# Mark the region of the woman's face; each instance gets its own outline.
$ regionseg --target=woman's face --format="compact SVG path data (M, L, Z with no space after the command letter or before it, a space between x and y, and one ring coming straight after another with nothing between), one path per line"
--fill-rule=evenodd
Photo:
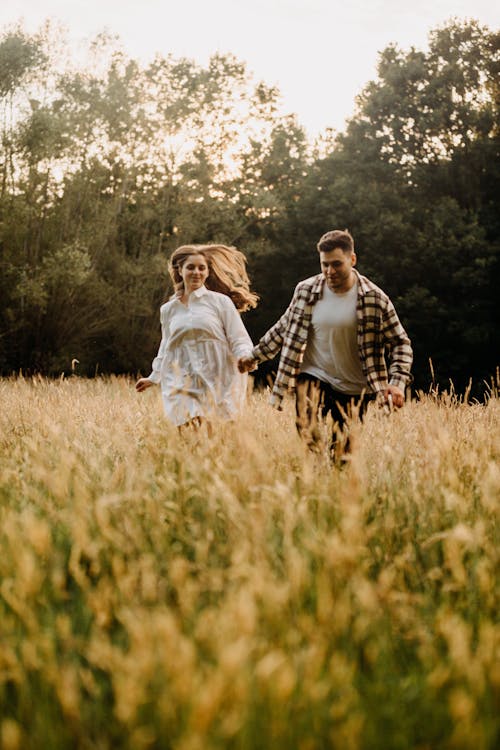
M188 293L203 286L208 276L209 272L207 262L203 255L199 254L193 254L188 256L179 270L181 276L184 284L184 290Z

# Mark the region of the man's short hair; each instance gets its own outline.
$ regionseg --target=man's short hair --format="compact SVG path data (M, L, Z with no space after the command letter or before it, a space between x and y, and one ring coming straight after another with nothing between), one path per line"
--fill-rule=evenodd
M317 248L318 252L328 252L338 248L342 249L342 251L346 253L350 252L354 252L354 241L352 236L346 228L345 230L333 230L325 233L320 239L317 244Z

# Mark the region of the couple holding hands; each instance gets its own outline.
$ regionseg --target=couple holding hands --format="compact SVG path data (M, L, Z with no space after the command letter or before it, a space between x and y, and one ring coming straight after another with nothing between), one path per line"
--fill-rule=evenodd
M412 350L410 341L388 296L366 277L358 273L353 238L347 230L332 230L323 235L317 244L321 272L297 284L289 307L254 347L239 314L257 305L258 297L250 288L245 256L235 248L215 244L183 246L174 251L169 262L169 272L174 285L174 294L160 309L162 339L150 375L137 381L136 388L140 393L155 384L160 384L166 416L177 426L198 426L215 418L230 420L244 409L248 372L256 369L259 363L280 355L270 403L279 408L288 389L295 391L296 423L299 433L311 450L318 450L321 445L320 421L330 413L333 420L331 451L352 412L362 417L369 402L377 399L398 408L404 405L406 387L411 379Z

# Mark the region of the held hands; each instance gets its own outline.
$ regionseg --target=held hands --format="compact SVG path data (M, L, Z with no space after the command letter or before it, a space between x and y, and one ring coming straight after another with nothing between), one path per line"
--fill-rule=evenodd
M240 373L245 373L257 369L257 360L250 356L246 357L240 357L237 362L238 369Z
M404 392L398 387L394 385L388 385L384 392L384 401L390 405L392 400L392 406L396 408L401 408L404 404L405 399Z
M141 392L145 391L148 388L154 385L149 379L145 378L141 378L136 382L135 387L136 391Z

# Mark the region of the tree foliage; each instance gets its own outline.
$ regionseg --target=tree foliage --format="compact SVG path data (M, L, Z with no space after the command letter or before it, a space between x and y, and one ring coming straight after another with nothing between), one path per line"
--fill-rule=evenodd
M500 241L498 221L499 168L499 117L498 74L500 65L499 36L473 22L453 21L429 34L429 51L403 51L392 45L380 54L377 80L369 83L357 101L357 109L346 130L337 137L334 149L314 164L293 214L298 217L295 231L304 241L320 236L326 227L350 227L356 240L360 270L370 276L391 295L412 338L416 353L415 372L417 385L423 386L430 379L429 358L433 361L435 378L446 387L450 378L462 388L470 378L488 378L498 364L498 307L495 289L498 278Z
M20 27L7 29L0 38L0 104L1 126L0 175L0 371L26 370L60 374L77 357L82 372L134 372L148 367L158 341L158 307L166 292L166 258L181 243L218 241L236 245L247 253L250 273L263 302L245 320L255 339L284 311L296 281L317 271L316 241L327 229L348 227L355 237L360 269L389 292L414 343L416 385L424 388L430 381L429 358L438 382L488 378L498 364L496 283L499 263L499 35L474 22L453 20L430 32L428 50L404 50L392 44L380 53L377 79L366 84L344 133L325 133L321 143L311 143L295 115L281 115L279 91L253 79L245 64L230 55L215 54L204 68L192 60L159 56L143 67L104 34L95 40L87 64L77 68L67 56L61 32L48 25L31 37Z

